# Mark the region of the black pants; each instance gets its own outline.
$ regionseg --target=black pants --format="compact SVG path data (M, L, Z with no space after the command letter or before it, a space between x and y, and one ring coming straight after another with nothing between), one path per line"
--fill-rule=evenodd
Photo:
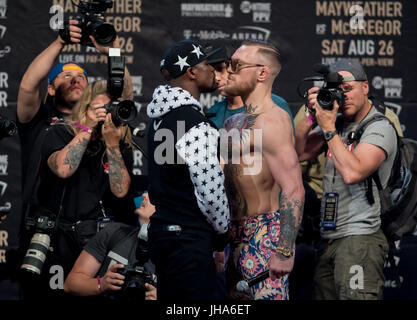
M151 223L149 231L149 246L150 256L156 268L158 300L165 301L201 301L214 299L214 288L216 284L216 277L213 253L212 234L199 230L183 230L179 232L168 231L164 230L162 226Z

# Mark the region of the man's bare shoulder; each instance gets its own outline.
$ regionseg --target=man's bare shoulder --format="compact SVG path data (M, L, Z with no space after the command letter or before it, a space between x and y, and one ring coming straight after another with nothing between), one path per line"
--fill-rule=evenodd
M280 132L287 131L291 134L292 130L291 119L286 111L278 107L275 106L270 109L264 113L260 114L256 121L256 127L264 129L268 131L276 132Z

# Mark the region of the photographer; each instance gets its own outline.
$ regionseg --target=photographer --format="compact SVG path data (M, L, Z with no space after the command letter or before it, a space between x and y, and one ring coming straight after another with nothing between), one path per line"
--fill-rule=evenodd
M317 156L327 144L323 181L321 235L322 239L319 246L319 255L314 278L315 299L381 299L384 282L383 268L388 250L388 243L381 229L379 192L372 178L371 186L368 178L377 170L383 187L385 187L395 158L397 145L395 130L385 118L367 125L358 142L354 139L355 131L364 123L379 113L368 98L369 86L366 74L358 62L347 59L342 59L330 66L330 71L342 77L339 86L332 95L338 97L327 107L317 93L324 92L315 86L308 91L308 100L310 112L310 119L305 118L296 126L297 152L301 161ZM359 281L362 285L352 286L355 274L363 277ZM371 187L375 198L372 205L368 198L367 192ZM319 127L311 131L311 126L316 120Z
M84 296L94 296L105 293L111 295L122 289L126 278L117 271L127 265L135 265L138 261L138 257L142 252L136 253L140 248L138 239L141 237L149 222L149 217L155 212L155 208L149 201L148 193L142 195L144 199L140 207L135 211L139 216L140 227L132 227L118 223L114 223L107 227L96 235L84 248L67 278L64 285L65 292L75 295ZM145 300L156 300L156 288L151 284L145 283L146 290L145 295ZM154 266L148 263L144 265L150 272L154 272ZM122 233L119 239L114 240L118 232Z
M37 202L33 197L35 186L37 182L40 153L40 147L44 138L44 129L59 119L63 119L72 113L73 109L87 86L87 75L83 67L74 63L59 63L54 66L59 55L67 44L81 42L82 30L77 26L80 22L70 19L68 29L69 40L65 42L60 36L35 58L26 71L20 84L17 102L17 119L21 145L22 180L23 198L22 213L26 214L28 202ZM125 68L123 99L133 99L133 88L128 70ZM107 55L109 51L109 46L99 45L92 36L88 37L101 54ZM47 97L43 103L41 90L45 77L48 81ZM111 46L115 48L120 48L117 36Z
M120 199L128 193L131 180L129 174L132 167L131 131L126 125L114 126L111 112L107 113L105 106L111 101L107 93L107 86L106 81L97 81L87 86L83 94L74 108L71 117L66 119L65 123L58 123L48 128L42 147L42 160L40 168L40 183L38 195L40 206L40 214L54 220L57 226L51 236L53 251L47 255L47 259L43 268L43 276L48 278L50 265L57 265L62 267L65 275L69 272L80 252L89 239L94 236L100 224L99 218L106 218L106 209L102 202L112 194Z

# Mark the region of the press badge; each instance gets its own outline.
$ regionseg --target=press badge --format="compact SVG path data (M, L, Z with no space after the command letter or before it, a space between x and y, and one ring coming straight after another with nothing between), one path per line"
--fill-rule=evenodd
M336 225L338 206L338 202L339 194L336 192L326 192L323 196L321 210L321 218L322 216L321 228L323 228L323 230L334 230L336 229Z
M114 218L115 217L108 216L104 216L106 217L99 217L97 220L97 232L101 231L104 228L109 224L113 222Z

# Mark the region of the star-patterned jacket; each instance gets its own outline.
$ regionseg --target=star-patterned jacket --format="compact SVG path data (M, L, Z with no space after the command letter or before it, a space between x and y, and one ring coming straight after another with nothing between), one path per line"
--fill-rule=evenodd
M149 172L149 194L151 202L156 206L156 212L151 218L151 223L176 224L186 227L214 231L219 234L227 232L230 219L229 207L224 187L224 175L218 159L218 143L219 133L208 121L201 112L202 108L199 102L187 91L178 87L173 87L166 85L155 88L153 99L147 107L147 114L151 119L148 132Z

